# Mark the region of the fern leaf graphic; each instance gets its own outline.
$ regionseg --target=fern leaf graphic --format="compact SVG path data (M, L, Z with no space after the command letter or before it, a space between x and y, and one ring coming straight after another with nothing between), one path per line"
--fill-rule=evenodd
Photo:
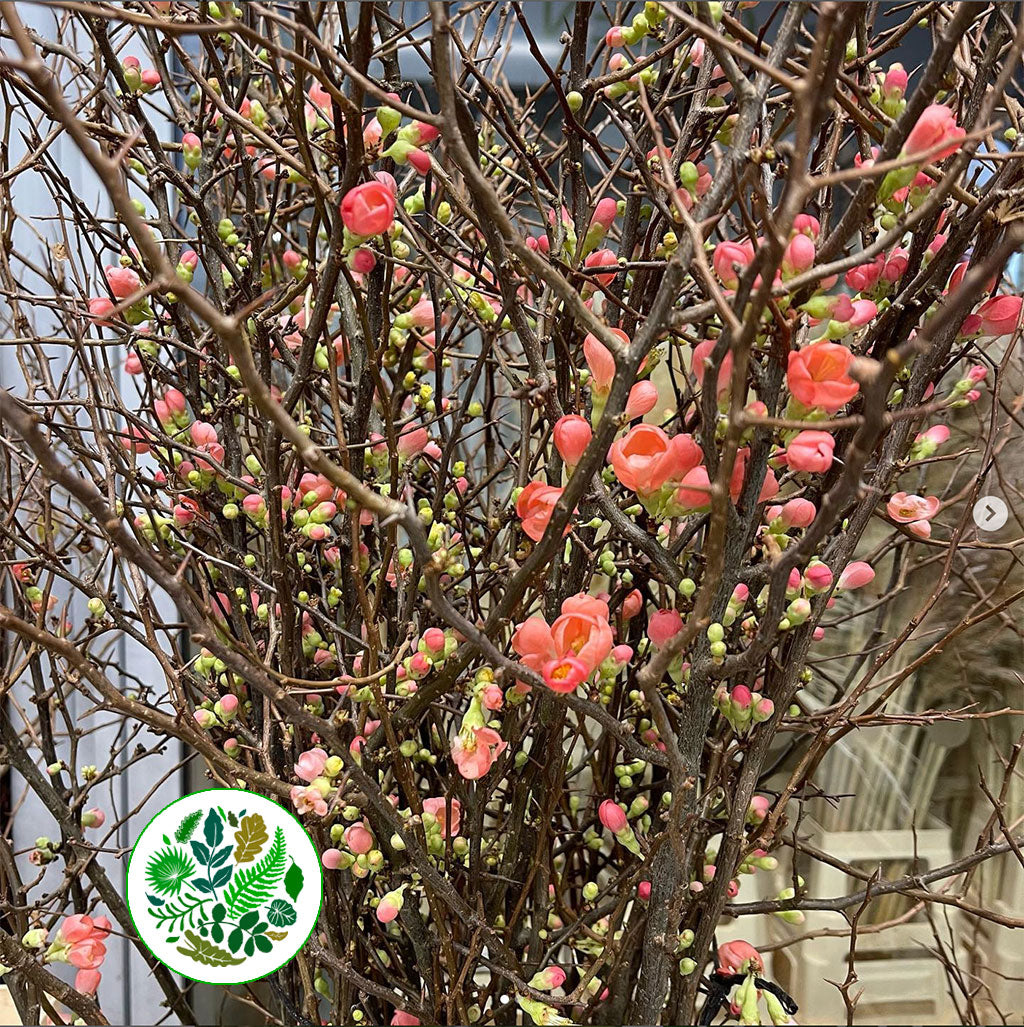
M225 900L232 918L259 907L270 898L284 874L286 858L286 846L283 830L279 827L275 831L274 842L266 855L258 862L237 872L231 884L225 892Z
M175 839L180 843L185 843L190 839L201 821L202 817L202 811L198 810L185 817L175 832Z

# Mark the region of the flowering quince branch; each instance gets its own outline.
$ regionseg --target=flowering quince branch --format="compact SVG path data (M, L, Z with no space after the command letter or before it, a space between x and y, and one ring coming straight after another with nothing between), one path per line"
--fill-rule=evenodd
M1015 482L1024 303L1007 267L1024 242L1020 107L1011 89L1024 31L999 4L920 4L882 15L876 5L792 4L771 19L751 4L645 2L620 16L581 2L553 60L529 5L430 4L428 18L404 24L395 5L75 2L59 3L60 41L27 30L14 3L0 3L0 53L10 110L0 148L3 502L0 548L5 675L2 739L15 788L34 791L54 825L23 852L0 842L6 907L0 951L23 1023L72 1015L103 1023L109 931L124 932L149 962L170 1010L189 1023L190 1000L136 938L126 907L97 858L153 815L144 802L121 809L106 784L178 742L214 784L251 789L291 807L311 834L325 870L324 913L302 952L274 975L266 1016L309 1023L711 1023L723 1010L742 1023L790 1023L798 1003L774 982L769 954L820 935L785 933L809 913L850 909L847 992L864 938L898 922L874 911L891 894L1004 927L1019 925L974 878L977 867L1019 855L1018 742L1004 726L1020 705L988 683L916 694L925 670L956 674L944 651L982 637L994 658L1015 643L1014 543L974 531L971 508L996 482ZM868 871L808 842L805 816L887 815L879 796L841 791L833 768L858 745L914 749L939 722L986 722L988 762L976 791L989 819L927 874ZM83 765L78 742L100 717L119 728L107 766ZM103 210L77 195L63 167L73 150L99 183ZM510 46L535 62L526 93L498 70ZM23 188L52 202L52 218L32 222L18 205ZM146 650L159 671L143 679L110 653ZM820 890L814 871L826 865L850 880L849 897ZM720 935L736 918L767 946ZM76 967L74 991L47 969L60 961ZM966 1022L1002 1015L970 997Z

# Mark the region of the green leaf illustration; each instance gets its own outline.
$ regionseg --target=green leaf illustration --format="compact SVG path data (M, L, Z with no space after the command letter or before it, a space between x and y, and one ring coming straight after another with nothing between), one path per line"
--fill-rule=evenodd
M204 965L219 967L242 964L245 960L234 957L231 953L219 948L211 942L204 939L194 932L185 930L185 936L191 945L191 949L184 947L178 947L177 951Z
M290 926L296 922L297 916L295 908L289 903L282 899L275 899L270 905L266 914L268 921L275 926L280 927Z
M271 951L272 947L272 942L264 935L257 935L252 939L257 949L261 952L266 953Z
M216 848L222 844L224 835L223 824L223 820L214 809L210 809L204 824L204 833L207 844L211 850Z
M267 930L265 933L265 937L274 941L281 941L288 937L288 931L275 931Z
M269 839L264 820L257 813L242 818L240 828L234 835L237 845L234 858L237 864L241 864L253 862Z
M286 892L294 903L302 890L304 882L304 876L298 864L293 861L291 866L285 876L284 883Z
M191 892L187 892L178 899L148 910L150 914L160 927L171 931L184 929L186 922L191 926L195 925L197 916L201 917L202 909L209 900L199 897Z
M284 874L286 854L286 845L283 831L279 826L275 832L274 841L271 847L260 861L238 871L224 895L227 906L232 918L248 911L256 909L264 903L268 901Z
M185 843L190 839L198 826L202 818L202 810L197 810L184 818L175 832L175 838L180 843Z
M160 895L176 895L184 883L195 870L195 864L183 849L175 847L162 850L151 856L146 869L146 880L148 887Z

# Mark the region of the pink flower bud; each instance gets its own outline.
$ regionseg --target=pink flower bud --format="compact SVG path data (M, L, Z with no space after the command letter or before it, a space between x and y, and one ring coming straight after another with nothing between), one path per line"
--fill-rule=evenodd
M643 609L643 597L639 590L635 589L628 593L622 603L621 611L623 620L629 620Z
M830 433L822 431L806 430L799 433L789 444L786 450L787 463L793 470L823 473L832 466L835 440Z
M647 902L650 898L651 892L651 881L642 881L638 883L637 890L638 897L643 901Z
M631 388L625 407L625 415L628 420L633 420L644 416L652 410L658 401L658 389L650 380L644 380L637 383Z
M612 250L605 248L596 251L587 256L584 262L584 266L589 269L608 267L610 271L590 276L603 286L607 286L613 282L618 270L618 259Z
M437 627L427 628L422 637L424 642L431 653L436 654L443 653L446 645L446 637L443 630Z
M396 203L395 194L387 185L379 181L373 181L356 186L347 193L342 201L340 211L345 227L354 234L363 237L369 237L387 232L393 223Z
M792 277L812 267L815 259L816 251L814 242L807 235L797 234L790 241L784 253L782 263L782 272L785 277Z
M797 498L787 502L782 506L779 516L786 527L805 528L812 523L817 513L816 505L807 499Z
M732 690L730 697L732 706L738 710L746 710L752 705L752 694L749 688L743 685L736 685Z
M492 711L501 710L504 700L504 695L500 687L494 683L490 683L483 688L480 693L481 701L485 708Z
M361 855L370 852L374 844L373 834L360 823L349 826L344 833L345 842L349 849L356 855Z
M600 804L598 814L602 825L616 835L628 828L628 821L625 811L611 799L606 799Z
M97 828L102 827L105 821L105 814L103 810L97 807L94 807L82 813L81 822L83 828Z
M875 572L866 562L856 561L849 564L841 573L839 581L839 587L848 590L856 589L868 584L875 578Z
M610 197L605 197L598 202L595 208L591 221L591 226L598 225L606 232L610 229L618 213L618 206L616 200Z
M348 266L354 272L360 274L369 274L374 268L377 262L373 251L365 247L358 247L349 254L348 259Z
M804 579L810 589L817 591L822 591L828 588L831 584L833 580L833 574L826 564L822 563L814 563L807 568L804 574Z
M658 610L650 616L648 623L648 636L653 644L660 648L683 629L683 620L678 611L673 609Z
M553 434L555 446L563 460L570 469L575 467L581 459L593 436L592 428L586 419L578 415L567 415L558 419L554 425Z
M337 870L342 862L343 854L339 848L329 848L323 852L321 859L322 865L329 870Z

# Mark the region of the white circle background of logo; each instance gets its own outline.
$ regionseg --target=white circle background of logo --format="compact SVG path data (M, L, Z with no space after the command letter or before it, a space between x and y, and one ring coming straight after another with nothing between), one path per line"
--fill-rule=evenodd
M142 831L133 848L127 871L127 901L136 932L160 962L185 978L213 985L235 985L263 978L290 961L305 943L319 918L323 889L321 864L308 833L290 811L259 795L237 789L211 789L186 795L159 812Z

